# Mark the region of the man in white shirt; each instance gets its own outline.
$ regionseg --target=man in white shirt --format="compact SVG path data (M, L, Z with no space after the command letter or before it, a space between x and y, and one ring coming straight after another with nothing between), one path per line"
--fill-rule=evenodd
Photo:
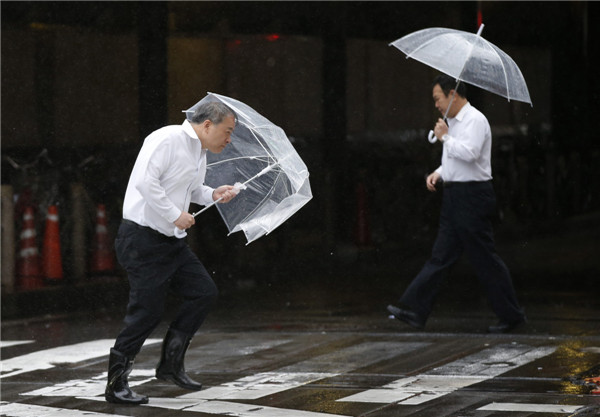
M212 278L184 240L174 236L175 227L184 230L195 224L195 219L188 211L191 202L206 205L221 198L225 204L236 195L232 185L224 185L215 189L204 185L206 170L206 152L220 153L231 141L231 135L235 127L236 115L229 107L220 103L208 103L198 108L192 117L181 125L166 126L151 133L145 140L134 165L124 199L123 218L115 243L117 258L128 274L130 289L124 329L120 332L110 353L108 375L105 398L108 402L134 405L147 403L149 398L137 394L129 388L127 378L132 368L134 359L144 342L161 321L166 294L171 290L183 299L179 311L170 325L163 342L161 357L156 370L156 378L171 381L188 390L199 390L203 386L186 375L184 367L184 356L193 336L204 321L218 293Z
M465 94L465 85L461 83L455 92L455 79L442 74L434 80L433 97L436 108L444 115L448 107L448 126L440 117L433 131L443 144L442 165L426 178L426 188L434 193L439 185L443 184L443 196L438 233L430 258L405 291L399 301L401 308L392 305L388 306L388 311L398 319L420 329L424 327L442 283L446 280L450 269L465 251L473 267L493 309L499 319L498 323L489 327L488 331L494 333L508 332L526 320L524 314L517 301L509 270L495 250L491 217L495 211L496 201L492 183L491 160L491 130L486 117L469 103Z

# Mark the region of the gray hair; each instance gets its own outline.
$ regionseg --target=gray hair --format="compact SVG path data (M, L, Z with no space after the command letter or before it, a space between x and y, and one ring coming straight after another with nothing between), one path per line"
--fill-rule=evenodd
M202 124L205 120L209 120L215 124L220 124L227 116L233 116L235 122L237 123L237 116L233 110L225 104L218 102L209 102L201 105L197 108L192 116L187 119L192 123L197 124Z

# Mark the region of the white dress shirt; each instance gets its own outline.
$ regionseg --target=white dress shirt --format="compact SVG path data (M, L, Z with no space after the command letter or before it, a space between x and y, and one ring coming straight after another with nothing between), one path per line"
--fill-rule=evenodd
M491 160L491 150L492 140L490 126L485 116L468 102L467 102L454 118L447 118L449 127L448 134L444 140L443 145L442 164L436 171L441 175L442 179L446 182L487 181L492 179Z
M206 205L213 201L212 194L214 189L203 184L206 172L206 150L202 149L201 142L187 119L182 125L173 125L164 127L153 132L145 140L137 158L130 177L125 196L123 208L123 218L156 230L167 236L174 236L174 222L184 211L188 211L190 202Z

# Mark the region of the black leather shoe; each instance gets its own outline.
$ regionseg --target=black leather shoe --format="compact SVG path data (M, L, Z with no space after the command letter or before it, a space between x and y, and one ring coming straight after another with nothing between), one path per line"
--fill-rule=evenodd
M515 322L511 322L499 321L496 325L492 325L488 327L488 332L491 333L506 333L525 323L526 323L526 319L524 318L520 320Z
M425 326L425 321L416 313L409 310L404 310L399 308L392 305L388 305L387 310L397 319L404 322L417 329L423 329Z

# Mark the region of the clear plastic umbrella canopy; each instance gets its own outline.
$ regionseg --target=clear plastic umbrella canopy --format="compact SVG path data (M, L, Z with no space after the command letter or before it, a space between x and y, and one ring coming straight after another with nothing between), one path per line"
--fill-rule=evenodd
M515 100L532 104L527 86L523 76L519 68L512 58L496 46L480 36L483 26L482 24L477 34L446 28L430 28L417 31L407 35L395 41L390 44L406 54L408 58L412 58L453 77L457 80L471 84L511 100Z
M245 186L235 198L226 204L217 204L217 208L230 233L244 231L248 244L275 229L287 220L312 198L308 169L298 154L283 130L274 124L247 105L235 99L209 92L202 100L185 112L188 118L193 114L197 106L203 103L217 101L226 104L236 113L238 120L229 145L219 154L207 153L208 164L205 184L215 187L225 184L241 183Z

